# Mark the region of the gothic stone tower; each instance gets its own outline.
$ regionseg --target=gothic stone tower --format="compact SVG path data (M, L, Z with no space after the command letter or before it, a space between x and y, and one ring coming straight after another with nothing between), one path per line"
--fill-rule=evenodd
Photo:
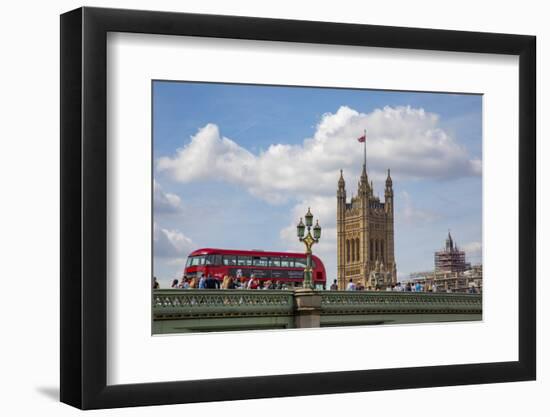
M365 163L358 186L358 194L347 203L345 182L342 171L338 182L337 199L337 262L338 286L341 290L345 288L350 278L356 283L363 284L366 289L370 286L374 288L374 279L376 275L376 286L381 287L396 282L397 274L394 253L394 203L393 186L389 169L385 185L384 202L373 195L373 183L369 183Z

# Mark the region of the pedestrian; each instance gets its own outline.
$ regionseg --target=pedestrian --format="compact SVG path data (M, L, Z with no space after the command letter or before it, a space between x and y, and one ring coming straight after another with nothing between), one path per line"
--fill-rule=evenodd
M211 277L214 284L214 289L220 289L220 281L215 277L213 276Z
M333 291L337 291L338 289L337 281L335 278L332 284L331 283L330 290Z
M346 288L347 291L355 291L356 289L356 285L350 277L348 284Z
M243 289L247 289L247 281L245 277L244 276L241 276L240 280L239 278L239 284L238 289L245 290Z
M178 281L179 283L178 279L175 279L172 281L171 288L178 288Z
M434 282L432 286L432 292L435 292L433 293L437 292L437 284Z
M201 275L200 280L199 278L198 288L201 289L205 289L206 287L206 277L205 275Z
M205 281L205 288L208 289L219 289L220 285L218 280L214 278L211 274L209 274Z
M228 289L229 281L229 276L227 275L225 275L222 282L221 289Z
M153 283L153 289L159 289L160 287L159 282L158 284L157 278L158 277L154 276Z
M252 289L252 286L255 280L254 278L254 274L251 274L249 279L246 285L247 290L248 289Z

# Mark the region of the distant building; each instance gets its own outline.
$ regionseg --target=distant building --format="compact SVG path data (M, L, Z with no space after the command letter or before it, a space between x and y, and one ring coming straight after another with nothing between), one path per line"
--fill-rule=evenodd
M382 288L396 282L397 275L396 264L394 256L394 219L393 186L389 169L385 185L384 202L374 195L372 182L369 183L365 162L358 186L358 194L348 202L346 195L346 186L342 171L338 182L337 197L337 263L338 285L339 289L345 289L346 284L351 279L358 284L374 288Z
M415 283L418 282L424 286L425 291L431 291L435 288L437 292L467 293L473 291L476 293L481 293L483 289L483 269L481 264L470 266L467 263L468 268L466 271L460 272L439 271L411 273L409 277L411 282Z
M444 250L436 252L434 257L435 263L435 272L463 272L468 269L469 265L466 264L465 259L465 252L458 249L457 245L453 240L449 231Z
M483 286L483 272L481 264L475 265L466 262L465 253L466 252L459 250L449 231L444 250L435 252L434 256L435 266L434 271L418 272L409 274L409 281L422 284L427 292L434 289L439 292L472 292L481 293Z

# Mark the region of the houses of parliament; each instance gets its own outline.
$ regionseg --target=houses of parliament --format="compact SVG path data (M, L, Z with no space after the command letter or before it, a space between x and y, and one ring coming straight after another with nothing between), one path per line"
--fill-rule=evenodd
M346 184L341 169L337 192L337 266L338 288L343 290L351 278L354 283L362 285L366 288L383 288L397 281L397 269L394 254L394 198L392 181L389 168L385 183L384 202L374 196L372 180L369 184L365 160L359 182L357 195L348 202L346 192Z

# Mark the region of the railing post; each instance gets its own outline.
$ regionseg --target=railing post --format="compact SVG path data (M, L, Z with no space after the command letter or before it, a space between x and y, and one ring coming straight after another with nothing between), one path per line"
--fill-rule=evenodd
M301 288L294 290L295 306L295 328L313 328L320 327L321 301L321 294L310 288Z

